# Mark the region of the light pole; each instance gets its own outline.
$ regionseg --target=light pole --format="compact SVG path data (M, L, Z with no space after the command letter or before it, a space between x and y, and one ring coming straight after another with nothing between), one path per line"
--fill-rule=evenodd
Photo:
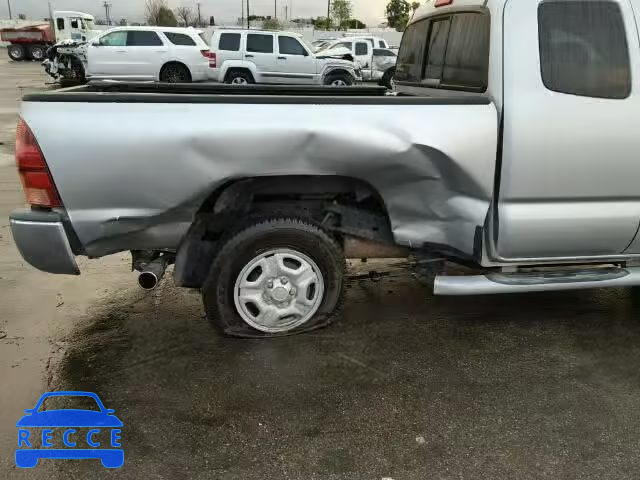
M12 19L12 15L11 6L10 0L7 0L8 12L10 21Z
M250 0L246 0L247 4L247 29L250 29Z

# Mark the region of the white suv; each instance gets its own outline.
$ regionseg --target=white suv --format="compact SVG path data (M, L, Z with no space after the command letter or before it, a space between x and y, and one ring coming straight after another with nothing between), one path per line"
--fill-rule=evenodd
M207 80L210 73L210 54L208 45L201 37L201 31L190 28L148 27L118 27L107 31L92 41L87 48L87 63L86 78L91 79L113 79L150 80L174 83Z
M212 68L212 77L215 81L233 84L267 83L345 86L354 84L361 77L352 60L343 59L352 57L347 51L326 55L313 53L313 46L307 45L300 35L288 32L230 29L215 30L211 40L211 53L210 64Z

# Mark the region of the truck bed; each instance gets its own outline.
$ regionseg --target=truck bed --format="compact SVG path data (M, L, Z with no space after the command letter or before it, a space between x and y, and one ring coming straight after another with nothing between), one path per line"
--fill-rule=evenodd
M497 112L486 96L427 97L386 95L379 87L233 86L204 84L174 85L102 82L64 90L26 95L23 99L21 115L37 139L84 254L97 257L124 250L176 249L207 199L231 183L242 179L268 177L335 177L355 179L370 186L384 200L396 244L416 247L426 242L450 246L472 258L475 253L477 233L484 223L493 192L497 137Z

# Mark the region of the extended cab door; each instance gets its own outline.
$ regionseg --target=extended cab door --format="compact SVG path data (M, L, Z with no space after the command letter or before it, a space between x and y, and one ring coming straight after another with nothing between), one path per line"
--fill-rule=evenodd
M316 61L314 57L297 38L287 35L278 35L278 50L276 66L275 70L279 76L280 81L284 81L294 84L313 84L316 74Z
M634 128L640 120L640 106L637 90L640 77L640 58L638 54L638 39L632 8L627 0L583 1L568 0L532 1L511 0L506 3L504 16L504 135L498 213L497 255L501 260L525 259L530 260L614 255L628 251L638 228L640 216L640 163L638 159L639 138ZM640 244L630 247L640 254Z

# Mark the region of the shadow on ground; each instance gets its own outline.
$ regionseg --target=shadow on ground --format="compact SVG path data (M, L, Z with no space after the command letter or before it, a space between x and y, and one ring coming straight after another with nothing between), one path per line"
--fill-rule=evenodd
M330 328L303 336L270 341L226 339L218 335L204 319L198 295L173 288L168 280L151 296L130 289L91 311L70 336L62 340L59 358L50 367L50 388L95 391L124 423L125 466L119 471L106 471L98 461L45 461L30 473L35 476L93 478L104 476L130 478L320 479L529 478L637 478L640 471L637 443L640 438L640 302L635 302L629 290L591 291L493 297L437 298L411 279L388 279L376 284L364 283L350 287L342 320Z

